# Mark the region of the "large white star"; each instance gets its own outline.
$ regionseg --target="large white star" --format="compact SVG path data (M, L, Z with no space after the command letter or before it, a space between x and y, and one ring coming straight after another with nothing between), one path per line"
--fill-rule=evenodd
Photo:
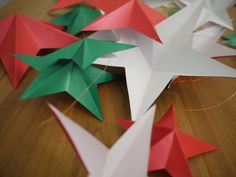
M202 9L201 14L196 25L196 29L197 28L209 22L212 22L216 24L220 25L226 28L233 30L233 26L231 20L227 11L227 8L231 6L231 5L235 3L235 0L204 0L204 5ZM185 4L185 5L189 5L198 0L178 0L181 2Z
M208 76L231 77L236 77L236 70L233 69L216 61L192 48L193 33L192 32L198 19L204 3L200 0L195 2L159 24L156 28L160 35L163 45L137 33L124 30L119 31L122 43L123 42L134 44L138 44L138 47L124 52L120 52L116 53L117 57L115 58L101 58L94 62L97 64L106 65L110 66L123 67L125 68L127 84L129 96L132 119L135 120L147 110L168 84L172 78L179 75L188 76Z
M113 148L109 149L104 145L100 142L92 135L78 125L72 121L53 106L50 106L57 119L65 132L68 136L77 153L81 158L88 171L90 177L147 177L147 170L148 166L151 137L151 133L154 117L155 111L155 107L152 108L139 119L112 147Z

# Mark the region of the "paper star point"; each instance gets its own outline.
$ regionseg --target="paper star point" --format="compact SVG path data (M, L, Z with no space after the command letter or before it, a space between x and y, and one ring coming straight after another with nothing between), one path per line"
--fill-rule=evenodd
M68 136L75 150L78 155L82 160L88 171L90 177L147 177L147 169L149 153L151 130L155 111L155 107L152 108L143 115L112 147L113 148L109 149L100 142L97 139L67 117L64 115L54 107L50 105L50 107L54 114L56 118L65 132Z
M28 56L18 55L13 55L15 56L24 62L28 64L40 72L40 75L35 79L24 93L21 99L25 99L59 93L63 92L67 92L69 94L79 102L92 113L100 120L103 120L103 118L100 106L99 101L97 90L97 84L103 83L111 81L118 77L110 73L94 67L90 66L95 59L104 55L135 47L132 45L122 44L109 41L105 41L86 38L70 45L64 48L58 50L48 55L41 57Z
M55 3L51 9L49 10L57 10L68 7L74 5L78 4L89 5L94 5L92 4L98 0L60 0L59 2Z
M18 60L14 57L10 55L14 53L29 55L35 55L42 49L54 49L63 47L77 41L79 39L70 35L59 30L54 26L48 24L16 13L0 21L1 34L0 35L0 57L3 64L8 74L12 84L16 89L19 84L28 68L28 65Z
M165 17L153 9L149 7L144 3L138 0L127 0L122 3L122 4L112 11L105 14L105 15L100 17L83 29L83 31L90 31L120 29L129 28L160 42L161 41L154 27L155 25L159 23L165 19ZM107 4L107 0L102 0L99 4L105 4L103 5L109 7Z
M226 34L228 35L224 35L224 37L226 40L225 39L224 43L229 45L233 47L236 47L236 34Z
M194 49L206 55L207 56L217 58L217 57L221 57L236 56L236 50L225 46L221 44L218 43L218 41L224 33L225 32L225 28L217 25L215 25L194 33L193 36L193 41L192 45Z
M235 2L234 0L204 0L204 5L201 12L199 19L196 25L196 29L197 28L208 23L208 22L212 22L216 24L220 25L231 30L233 30L233 26L231 20L231 19L227 11L227 8ZM185 4L185 5L189 5L195 1L192 0L178 0L181 2Z
M172 177L192 177L191 169L188 164L188 159L198 155L216 150L216 147L207 143L197 139L182 132L178 129L175 111L172 105L158 123L155 123L152 130L151 147L149 162L149 171L163 170L164 168ZM118 122L121 126L127 129L132 126L133 122L119 118Z
M75 35L79 33L83 28L89 24L98 17L101 16L101 12L100 11L90 7L83 5L79 5L76 9L66 14L55 19L51 21L51 23L63 26L65 26L67 30L67 32L73 35Z

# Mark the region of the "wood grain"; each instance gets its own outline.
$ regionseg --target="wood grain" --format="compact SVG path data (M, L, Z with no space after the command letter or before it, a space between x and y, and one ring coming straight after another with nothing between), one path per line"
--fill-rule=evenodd
M52 117L46 103L49 102L55 105L61 110L65 110L73 101L71 97L65 94L60 94L24 101L19 100L20 96L37 74L32 68L27 73L18 89L14 91L11 85L2 65L0 65L0 177L42 177L46 176L55 177L85 177L87 172L66 138L59 126ZM236 92L236 80L227 78L202 78L195 81L190 81L173 85L170 89L166 89L156 101L158 108L156 115L157 121L172 103L176 108L179 125L182 130L189 134L213 144L219 147L218 151L199 156L189 160L194 177L232 177L236 176L235 163L236 165L236 108L236 97L234 97L222 105L212 109L202 111L190 110L209 107L215 105L225 100ZM103 123L98 121L79 104L72 107L66 114L79 124L90 132L109 147L125 132L116 124L116 118L120 117L129 118L130 114L128 96L124 77L123 79L105 84L99 85L99 95L102 109L105 119ZM31 0L13 0L11 3L0 10L0 20L13 12L19 12L25 15L44 20L48 20L54 18L46 13L54 1L50 0L33 1ZM236 68L235 57L219 59L225 63ZM151 177L161 177L168 176L165 172L161 171L150 174ZM230 11L232 17L236 17L236 11L234 6Z

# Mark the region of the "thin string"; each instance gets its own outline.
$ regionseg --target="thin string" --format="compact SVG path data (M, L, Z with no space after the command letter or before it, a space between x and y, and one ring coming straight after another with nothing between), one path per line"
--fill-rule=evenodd
M215 105L203 108L197 109L189 109L175 108L177 110L185 112L196 112L207 111L213 109L215 109L221 106L222 106L231 100L236 96L236 90L233 94L226 99L219 103Z
M205 79L207 79L207 77L200 77L202 78L192 79L187 79L178 81L178 79L175 81L173 81L173 85L177 84L188 83L196 82L201 81ZM214 60L220 60L224 58L222 58L214 58Z
M203 78L194 79L190 79L192 80L188 79L179 81L177 80L176 82L174 81L173 85L178 84L185 83L189 83L201 81L202 80L207 78L205 77L201 77Z
M89 90L91 87L97 83L98 79L100 79L100 78L106 71L108 67L109 66L105 66L104 68L97 76L93 81L94 82L91 82L89 86L84 89L79 96L78 100L84 96ZM71 103L72 104L68 106L63 112L63 113L67 113L70 109L71 108L76 105L78 101L76 100L75 100Z

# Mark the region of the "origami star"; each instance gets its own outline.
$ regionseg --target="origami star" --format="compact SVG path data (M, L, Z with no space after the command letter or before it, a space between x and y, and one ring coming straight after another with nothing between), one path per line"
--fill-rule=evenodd
M106 13L110 12L114 10L120 6L130 0L60 0L58 3L54 4L54 5L51 10L55 10L65 8L74 5L79 4L83 4L91 6L104 11Z
M90 7L82 5L79 5L76 9L62 16L51 21L51 23L67 27L67 32L73 35L74 35L78 34L81 30L82 29L89 24L94 20L101 15L101 13L100 11Z
M188 159L201 154L216 150L217 148L205 142L199 140L182 132L178 129L175 111L174 111L173 107L170 107L166 114L162 117L159 123L154 124L152 132L151 148L149 162L149 171L153 171L165 169L172 177L192 177L191 169L188 164ZM118 123L126 129L130 127L134 122L122 119L118 119Z
M152 108L139 119L118 141L109 149L104 145L100 142L92 135L64 115L54 107L50 106L51 109L55 115L61 126L67 135L75 150L78 155L82 160L88 171L90 177L147 177L147 170L150 145L151 130L155 111L155 108Z
M139 47L127 51L123 53L117 53L117 58L101 58L95 61L95 64L106 65L116 67L125 67L126 79L128 90L132 119L135 120L147 110L161 93L172 79L178 76L208 76L231 77L236 77L236 71L228 66L224 65L201 53L192 48L192 32L198 19L200 13L203 5L202 1L200 0L185 8L165 20L156 27L163 42L163 45L137 33L123 30L120 31L121 42L137 44Z
M198 21L196 25L196 29L197 28L209 22L212 22L216 24L220 25L231 30L233 30L233 26L231 20L227 11L227 8L231 6L234 2L235 4L235 0L204 0L204 5L202 9L201 14ZM189 5L194 2L196 1L194 0L178 0L181 2L185 4L185 5Z
M230 45L234 47L236 47L236 34L226 34L228 35L224 35L224 38L228 39L224 41L224 43Z
M92 62L101 56L115 52L127 49L134 47L134 46L107 41L96 40L90 39L84 39L62 49L56 51L46 56L41 57L39 56L35 57L29 56L15 55L16 57L25 62L41 73L32 83L24 93L21 99L26 99L41 96L63 92L67 92L98 118L99 120L103 120L97 90L97 84L108 82L117 78L114 75L99 69L90 66Z
M98 18L93 22L89 25L84 28L83 31L93 31L106 30L123 29L128 28L134 30L160 42L159 36L158 36L154 26L159 23L165 19L165 17L153 9L149 7L144 3L139 0L127 0L119 6L114 10ZM101 0L101 3L99 0L99 4L101 4L107 7L107 8L111 7L107 4L114 2L113 1L107 0Z
M98 0L60 0L60 1L55 3L51 9L52 10L56 10L68 7L74 5L79 4L90 5L94 5L92 4Z
M18 86L28 68L28 65L16 59L16 58L10 55L14 53L29 55L35 55L42 49L52 49L61 48L72 43L77 41L79 39L75 37L61 31L54 25L50 25L28 17L23 16L19 14L14 14L0 21L0 26L1 30L0 37L0 57L3 64L15 89Z

